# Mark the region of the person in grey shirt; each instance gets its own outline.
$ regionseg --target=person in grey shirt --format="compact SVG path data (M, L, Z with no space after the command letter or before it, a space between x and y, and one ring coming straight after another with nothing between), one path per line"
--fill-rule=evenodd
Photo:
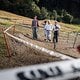
M39 24L38 23L37 17L36 15L32 21L32 29L33 39L37 39L38 37L37 33L38 31Z

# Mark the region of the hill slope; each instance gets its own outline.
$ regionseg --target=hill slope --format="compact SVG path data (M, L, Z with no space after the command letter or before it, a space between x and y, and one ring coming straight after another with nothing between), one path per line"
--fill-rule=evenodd
M52 57L48 55L39 55L37 54L39 53L34 50L28 49L28 54L27 56L27 53L25 58L25 54L22 54L14 56L11 57L9 61L9 58L5 57L6 54L5 51L6 48L5 48L4 44L1 44L2 42L4 43L3 36L2 38L0 33L0 43L1 47L0 45L0 50L4 51L0 53L3 53L1 54L0 55L0 68L4 68L8 67L6 68L18 66L28 65L41 63L44 62L42 63L54 61L56 60L60 60L58 58ZM25 17L14 14L8 12L2 11L0 9L0 29L2 25L2 28L6 28L13 24L17 24L18 26L16 26L17 31L22 32L25 36L29 31L29 35L28 37L26 36L25 40L29 40L28 41L38 45L49 49L53 50L53 43L48 43L43 40L44 39L44 35L42 31L43 31L43 28L39 29L41 30L39 31L42 36L39 38L39 41L36 41L32 40L31 37L31 28L28 29L27 27L27 23L28 25L32 25L31 24L32 19ZM64 53L65 54L70 55L76 57L80 57L79 53L75 50L77 49L71 49L67 43L67 47L68 46L66 49L65 40L66 42L65 35L61 34L63 32L67 32L65 33L75 31L80 31L80 29L79 25L73 25L61 23L58 23L61 25L60 42L57 48L57 50ZM41 23L44 21L41 21L43 20L39 21L40 26L42 27ZM54 21L51 21L52 24L54 24ZM28 61L29 59L30 57L30 61ZM19 26L20 24L22 26ZM70 42L72 40L71 38ZM42 42L40 42L41 39ZM72 52L69 51L73 50L72 51ZM28 62L28 63L26 62L27 60ZM34 56L35 58L32 57ZM36 57L36 61L35 59ZM34 54L31 54L32 53ZM28 59L27 57L28 56Z
M31 25L31 21L33 20L27 17L20 16L12 13L0 10L0 25L4 25L7 26L5 25L9 26L13 24L27 24ZM80 25L73 25L61 23L60 22L61 28L62 26L61 31L66 31L64 32L68 31L66 32L76 31L80 31ZM40 26L43 26L41 24L43 21L44 20L40 20L39 23ZM54 24L54 22L55 21L51 20L51 23Z

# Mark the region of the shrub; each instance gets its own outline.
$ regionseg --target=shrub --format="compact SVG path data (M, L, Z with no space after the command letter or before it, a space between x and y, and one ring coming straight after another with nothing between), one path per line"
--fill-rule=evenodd
M54 20L57 20L57 12L58 11L54 10L53 11Z
M57 17L57 21L62 22L62 18L63 17L59 16Z
M40 15L40 8L34 3L36 2L32 2L31 6L33 14L36 15Z
M61 17L66 16L68 13L66 10L62 9L61 13Z
M44 7L42 7L40 13L41 11L40 18L42 19L46 19L48 16L48 12L46 8Z
M76 18L74 18L72 22L74 24L80 24L80 19Z
M69 14L65 14L67 15L63 16L62 21L63 19L63 22L67 23L71 23L73 20L73 16Z

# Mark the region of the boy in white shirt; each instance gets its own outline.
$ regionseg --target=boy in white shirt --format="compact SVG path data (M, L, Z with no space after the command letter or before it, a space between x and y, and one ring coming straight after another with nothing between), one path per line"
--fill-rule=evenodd
M46 33L47 35L46 29L47 21L45 20L42 24L44 28L44 33L45 39L43 40L46 40Z
M48 41L51 41L51 37L52 25L51 26L50 22L49 20L45 26L46 32L46 37Z

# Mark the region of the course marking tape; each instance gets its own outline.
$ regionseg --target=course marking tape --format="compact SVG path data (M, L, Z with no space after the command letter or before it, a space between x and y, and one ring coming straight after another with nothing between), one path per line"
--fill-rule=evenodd
M80 77L80 59L76 59L72 60L60 61L56 62L48 63L36 65L21 67L12 69L0 70L0 80L64 80L73 79L79 77Z

